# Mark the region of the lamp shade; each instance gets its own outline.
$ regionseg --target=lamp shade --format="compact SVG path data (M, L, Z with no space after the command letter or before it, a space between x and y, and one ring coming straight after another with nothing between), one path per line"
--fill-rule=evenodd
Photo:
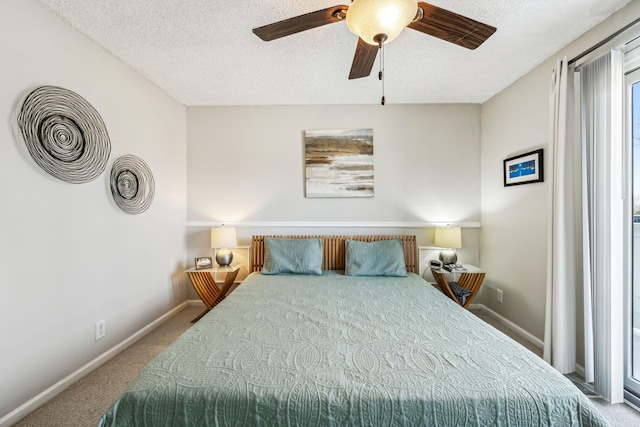
M445 248L449 248L456 249L462 247L461 242L461 227L442 227L435 229L434 245L438 247Z
M218 227L216 228L211 228L211 248L224 248L237 247L236 227Z
M382 34L386 35L385 44L396 38L402 31L415 17L417 13L417 0L354 0L347 10L346 19L347 25L350 30L368 44L377 46L380 44L375 40L375 36Z

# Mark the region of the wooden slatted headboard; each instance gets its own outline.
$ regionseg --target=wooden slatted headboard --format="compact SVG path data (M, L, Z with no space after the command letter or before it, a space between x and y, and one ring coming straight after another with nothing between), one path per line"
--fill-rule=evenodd
M403 245L406 269L410 272L419 274L418 255L416 240L416 235L364 235L342 236L327 236L323 235L309 236L290 236L258 235L252 237L251 254L251 272L261 271L264 263L264 237L283 238L318 238L322 239L323 249L323 270L345 270L345 240L355 240L369 242L381 240L397 239L401 239Z

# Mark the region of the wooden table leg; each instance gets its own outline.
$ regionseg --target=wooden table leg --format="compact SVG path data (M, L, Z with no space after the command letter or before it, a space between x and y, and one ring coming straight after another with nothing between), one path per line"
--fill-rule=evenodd
M458 304L466 308L469 306L481 288L485 276L485 272L463 272L457 282L459 286L469 290L471 294L467 296L464 305L460 303L452 291L448 281L445 276L441 271L431 268L431 272L442 292Z
M189 278L197 294L205 305L206 309L190 322L194 323L197 321L224 299L232 286L239 272L239 268L235 269L235 270L227 272L222 288L219 287L215 281L215 279L211 273L207 271L192 271L188 272Z

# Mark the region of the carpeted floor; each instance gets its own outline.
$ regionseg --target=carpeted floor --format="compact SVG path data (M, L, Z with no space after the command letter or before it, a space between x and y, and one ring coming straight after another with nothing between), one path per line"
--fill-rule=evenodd
M144 366L182 333L191 326L190 320L203 309L199 306L188 306L140 340L106 363L74 384L50 401L14 425L18 427L85 427L97 426L99 419L125 388L128 383ZM592 401L609 421L612 427L640 426L640 413L625 404L610 405L598 397L591 397ZM541 350L515 334L509 329L485 312L473 309L474 314L516 340L541 357Z
M14 427L86 427L97 426L101 416L108 409L138 372L180 335L191 326L190 320L203 310L203 306L188 306L144 337L74 384L47 403L17 423Z
M583 384L577 376L569 374L568 378L581 390L587 395L608 421L612 427L621 427L640 426L640 412L625 403L612 405L608 403L603 399L596 395L588 385ZM540 357L542 357L542 350L517 335L506 326L487 313L481 310L472 310L473 313L486 322L490 324L527 348Z

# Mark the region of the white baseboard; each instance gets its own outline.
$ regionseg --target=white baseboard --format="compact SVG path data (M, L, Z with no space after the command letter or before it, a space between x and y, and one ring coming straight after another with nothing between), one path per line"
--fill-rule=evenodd
M502 323L511 329L520 336L528 341L540 349L544 349L544 341L536 337L519 326L500 315L482 304L472 304L468 307L475 309L483 310ZM576 364L575 373L583 379L585 375L585 371L583 366L579 364Z
M508 327L520 336L542 350L544 347L544 343L543 341L527 331L499 314L487 307L483 304L470 304L469 308L475 309L479 309L485 311L501 323Z
M8 427L14 424L24 417L56 396L74 383L94 370L146 335L162 323L189 305L204 305L201 301L189 300L174 308L149 324L145 326L121 342L62 379L42 392L4 416L0 420L0 427Z

